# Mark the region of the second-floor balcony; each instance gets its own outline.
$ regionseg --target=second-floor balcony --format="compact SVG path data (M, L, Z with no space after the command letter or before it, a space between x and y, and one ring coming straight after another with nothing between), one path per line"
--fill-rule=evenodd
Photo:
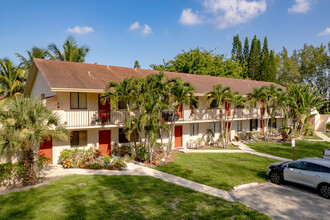
M55 112L60 116L62 124L68 127L83 127L94 126L117 125L123 125L126 119L130 116L138 117L139 113L138 110L132 111L128 113L127 111L108 111L78 110L56 110ZM244 120L255 119L260 118L260 109L253 108L249 109L236 109L234 114L234 110L229 111L217 109L196 109L192 112L188 109L183 110L181 119L179 116L175 117L179 122L186 121L215 121L223 119L224 120L226 115L231 119L233 115L235 120ZM282 111L278 111L275 117L283 116ZM168 112L162 115L167 116ZM164 120L169 121L165 116ZM268 117L266 113L263 117Z

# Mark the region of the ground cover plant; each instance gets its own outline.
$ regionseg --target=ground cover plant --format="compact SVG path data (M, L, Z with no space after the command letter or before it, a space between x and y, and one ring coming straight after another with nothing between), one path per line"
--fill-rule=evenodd
M230 190L234 186L246 183L255 182L263 182L267 181L266 170L267 165L276 161L274 160L245 153L221 153L217 154L203 153L190 153L188 154L178 154L173 162L162 166L155 167L155 169L191 180L197 182L224 190Z
M69 176L53 182L48 185L20 192L6 194L0 196L0 216L4 219L117 219L208 219L270 219L267 216L251 209L240 203L236 203L228 202L219 198L204 194L151 177L129 176Z
M320 141L315 142L309 141L298 140L296 141L295 142L295 159L297 159L309 157L322 157L323 151L325 149L330 147L330 143L328 142L318 142ZM281 157L292 159L292 148L291 143L285 143L281 144L273 143L259 142L255 142L253 143L249 143L248 146L255 150L259 152L265 153Z

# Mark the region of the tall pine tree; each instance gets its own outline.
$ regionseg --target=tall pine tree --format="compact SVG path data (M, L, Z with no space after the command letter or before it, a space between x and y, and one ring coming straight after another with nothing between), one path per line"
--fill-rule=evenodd
M239 34L238 34L234 36L233 39L232 57L232 59L235 61L237 61L241 63L242 61L242 46L241 42L239 38Z
M270 81L271 79L269 72L269 53L268 46L267 37L264 38L263 48L261 52L260 63L261 63L260 67L260 71L256 79L256 80L263 81Z
M247 62L248 61L249 53L249 44L248 37L245 38L243 53L243 60Z
M276 64L275 55L275 54L274 50L272 50L270 51L269 60L269 82L277 82Z
M258 73L259 67L260 53L260 49L261 45L260 44L260 40L257 39L256 35L254 35L254 37L251 43L251 47L248 59L248 75L250 79L255 80Z

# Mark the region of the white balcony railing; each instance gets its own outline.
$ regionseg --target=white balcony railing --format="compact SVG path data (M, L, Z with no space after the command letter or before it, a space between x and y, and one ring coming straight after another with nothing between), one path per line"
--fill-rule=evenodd
M126 119L130 116L138 116L138 111L132 111L129 113L125 111L114 111L108 112L102 111L80 110L56 110L55 112L59 115L61 119L61 123L69 127L81 127L101 125L120 125L124 124ZM221 112L223 120L227 112L223 109L196 109L192 112L188 109L183 110L183 111L183 116L179 121L192 121L215 120L221 120ZM252 119L256 119L260 117L260 109L253 108L249 109L236 109L234 119L246 119L244 120ZM276 112L276 117L284 115L282 110ZM230 118L234 114L234 110L230 110ZM266 113L263 117L267 117Z

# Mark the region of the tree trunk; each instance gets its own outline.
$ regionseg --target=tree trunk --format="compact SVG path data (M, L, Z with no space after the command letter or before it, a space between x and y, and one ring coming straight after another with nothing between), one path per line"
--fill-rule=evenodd
M34 152L32 148L28 148L28 149L24 151L24 168L23 185L25 186L38 184L37 169L37 164L36 164Z

